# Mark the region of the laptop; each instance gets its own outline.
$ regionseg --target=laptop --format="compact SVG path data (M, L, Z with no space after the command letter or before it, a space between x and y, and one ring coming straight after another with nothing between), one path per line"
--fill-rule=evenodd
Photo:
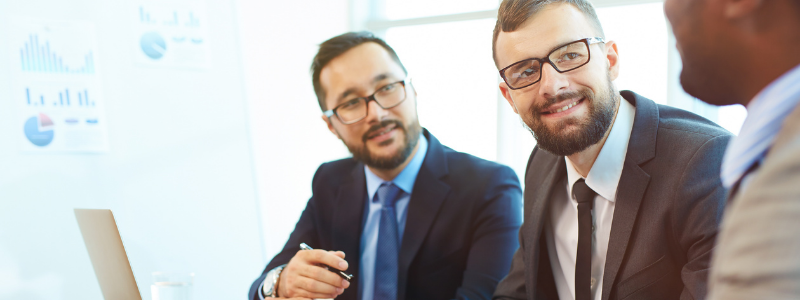
M112 212L107 209L74 209L75 214L87 249L104 298L108 300L142 300Z

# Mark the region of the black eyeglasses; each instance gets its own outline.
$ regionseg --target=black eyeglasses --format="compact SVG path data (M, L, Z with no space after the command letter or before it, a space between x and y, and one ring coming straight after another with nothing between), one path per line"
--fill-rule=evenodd
M597 43L604 43L603 39L599 37L594 37L574 41L559 47L552 51L544 58L531 58L516 62L500 70L500 75L512 91L513 90L524 88L534 84L540 81L542 74L541 70L545 62L549 63L557 72L562 73L577 69L587 64L590 60L590 52L589 45Z
M383 86L370 96L351 99L329 110L323 112L325 116L329 118L334 115L344 124L349 125L357 122L368 116L368 102L375 101L382 109L389 109L399 105L406 99L406 85L410 78L404 80L387 84Z

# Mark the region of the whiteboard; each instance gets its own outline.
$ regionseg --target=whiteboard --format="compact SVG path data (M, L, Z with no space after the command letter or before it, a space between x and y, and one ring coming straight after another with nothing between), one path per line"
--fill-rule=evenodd
M86 0L1 0L0 5L0 40L6 41L15 31L10 20L19 18L52 21L82 21L94 24L96 39L95 65L98 72L107 136L106 151L72 152L27 152L18 145L24 140L23 125L19 120L19 87L11 83L17 46L0 42L0 71L0 100L0 299L52 300L69 299L103 299L73 213L72 208L109 208L113 210L143 298L150 299L151 273L155 271L195 272L194 299L229 299L244 298L251 283L266 263L261 239L252 155L248 133L247 106L243 90L242 70L234 1L200 1L205 8L206 44L209 59L202 64L149 65L141 63L137 17L142 2Z

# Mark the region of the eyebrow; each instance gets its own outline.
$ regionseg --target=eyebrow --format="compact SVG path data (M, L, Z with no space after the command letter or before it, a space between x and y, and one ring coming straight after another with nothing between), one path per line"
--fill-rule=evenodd
M351 87L343 92L339 97L337 101L337 103L341 102L344 99L348 96L349 96L357 92L357 88ZM383 73L378 75L373 78L372 83L374 84L386 79L390 77L392 75L391 74L387 72L388 73Z
M520 61L528 60L534 58L539 59L543 59L543 58L548 56L554 52L556 50L569 44L579 41L583 40L585 39L578 39L580 40L576 40L562 43L557 45L558 46L553 47L549 50L548 51L546 56L542 57L529 57ZM514 64L517 63L516 61Z

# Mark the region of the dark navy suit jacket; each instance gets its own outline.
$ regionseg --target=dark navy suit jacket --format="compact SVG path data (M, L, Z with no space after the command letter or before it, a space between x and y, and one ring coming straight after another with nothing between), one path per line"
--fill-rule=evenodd
M517 233L522 222L521 189L516 175L510 168L453 150L440 144L434 136L423 130L430 146L417 177L408 208L406 225L399 256L398 299L490 299L497 284L509 271L513 254L518 247ZM251 286L248 299L258 300L258 289L269 270L286 263L295 255L301 241L320 249L345 251L349 265L347 272L356 275L350 287L336 299L348 300L357 298L359 286L360 243L367 197L364 164L349 158L323 164L318 168L312 183L313 194L283 250L267 265L263 273Z

